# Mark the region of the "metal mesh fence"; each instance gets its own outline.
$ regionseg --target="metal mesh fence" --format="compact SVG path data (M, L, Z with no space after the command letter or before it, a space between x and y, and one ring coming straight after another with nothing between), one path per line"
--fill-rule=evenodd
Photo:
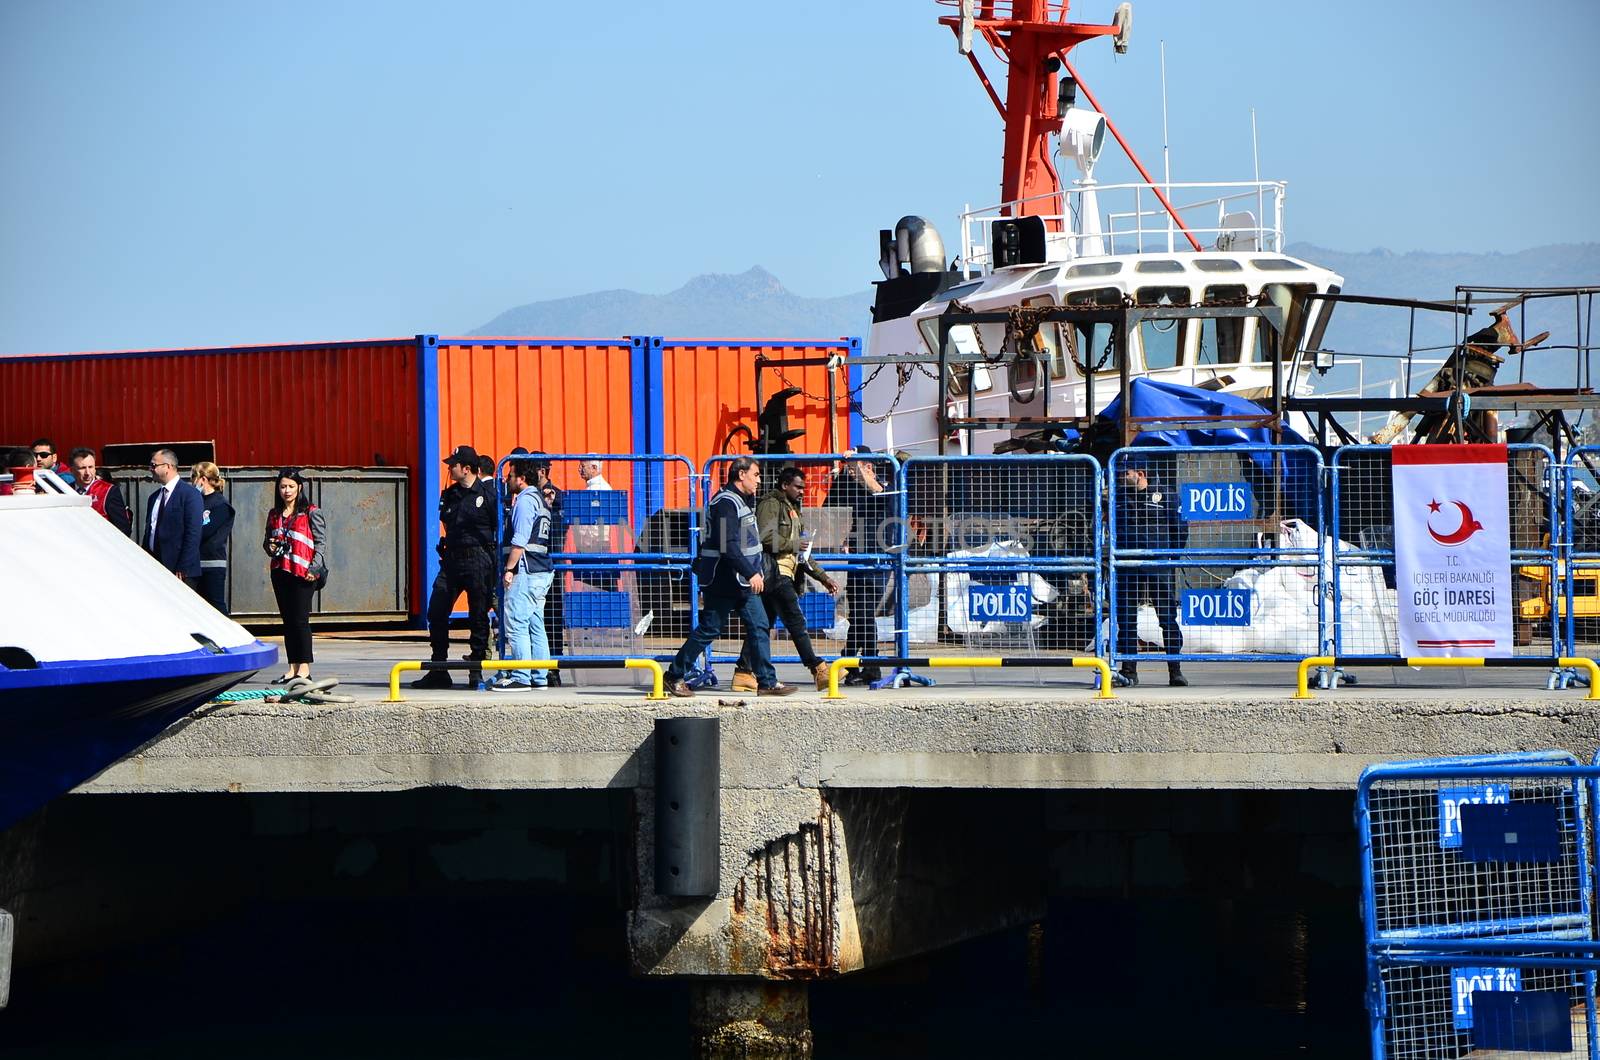
M1488 955L1476 957L1434 958L1427 963L1386 964L1381 971L1379 1000L1384 1012L1382 1056L1395 1060L1454 1057L1509 1058L1591 1057L1592 973L1576 967L1525 967ZM1560 961L1554 952L1534 950L1524 956Z
M903 469L907 540L904 582L907 634L912 650L936 650L942 655L1077 655L1100 653L1102 478L1098 464L1088 456L914 457Z
M532 454L525 458L544 470L540 488L552 511L551 549L554 575L543 614L552 658L671 654L691 627L692 576L689 570L697 541L694 511L696 474L686 458L670 455L597 454ZM508 458L501 460L499 491L508 517L510 507ZM691 499L691 508L668 508L664 497L686 493ZM511 540L507 522L502 543Z
M1583 872L1586 864L1583 785L1573 780L1521 779L1510 769L1504 778L1474 779L1384 780L1373 785L1365 807L1371 842L1367 856L1371 930L1379 937L1463 936L1561 930L1587 925L1588 892ZM1479 859L1471 847L1463 847L1463 806L1544 806L1550 811L1556 844L1545 859L1533 862Z
M796 555L806 560L785 576L790 580L813 654L826 659L844 654L895 655L903 624L898 621L897 574L904 539L903 496L899 487L899 463L889 454L785 454L752 456L762 470L756 506L764 543L772 541L780 506L786 502L778 483L784 469L792 467L802 474ZM765 598L772 618L771 652L774 663L803 662L797 638L782 619L777 595L770 591ZM734 615L711 649L712 663L732 663L740 654L744 634L743 623ZM702 497L708 500L721 489L734 455L713 457L705 464ZM830 593L823 582L804 570L812 566L832 582L838 591Z
M1332 461L1332 551L1333 613L1331 617L1334 654L1342 656L1390 656L1404 654L1399 633L1399 601L1395 581L1394 524L1395 503L1390 447L1348 446L1337 450ZM1513 603L1513 642L1515 655L1551 657L1560 654L1553 586L1557 575L1555 535L1558 493L1551 453L1542 446L1512 445L1508 447L1507 484Z
M1187 659L1297 659L1321 651L1328 574L1322 561L1322 464L1320 454L1311 447L1253 445L1222 448L1139 448L1118 450L1110 459L1110 577L1108 583L1111 659L1125 665L1141 658L1175 663Z
M1368 951L1369 999L1375 1057L1594 1056L1594 968L1590 842L1593 773L1564 752L1535 752L1387 764L1368 768L1358 785L1357 815L1362 847L1363 920Z

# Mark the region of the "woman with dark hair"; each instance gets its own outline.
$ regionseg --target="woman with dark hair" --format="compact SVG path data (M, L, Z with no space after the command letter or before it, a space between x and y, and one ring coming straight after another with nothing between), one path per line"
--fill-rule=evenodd
M228 552L235 512L223 493L226 483L218 466L211 461L198 461L191 468L191 482L202 494L204 505L200 543L201 579L191 585L217 610L224 615L229 614L227 594Z
M288 670L276 683L287 683L296 678L309 678L313 654L309 621L313 595L327 580L327 548L325 519L320 509L310 503L305 494L305 478L299 468L286 468L279 471L276 482L277 503L268 513L263 549L271 556L270 576L283 624Z

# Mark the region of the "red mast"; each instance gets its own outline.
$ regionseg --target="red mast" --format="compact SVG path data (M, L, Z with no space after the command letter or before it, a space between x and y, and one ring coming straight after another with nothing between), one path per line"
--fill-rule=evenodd
M1106 118L1106 127L1197 253L1201 246L1119 130L1094 99L1066 57L1073 47L1095 37L1114 36L1118 52L1126 50L1132 5L1122 4L1110 26L1067 23L1070 0L938 0L942 5L962 8L961 15L940 17L939 22L950 27L1005 124L1005 135L1001 198L1009 215L1063 215L1058 175L1050 156L1050 136L1060 133L1062 122L1058 94L1058 70L1065 67L1092 106ZM974 33L980 36L1009 67L1006 102L1002 102L971 48Z
M1020 202L1014 211L1020 214L1062 214L1058 177L1051 157L1050 136L1061 131L1061 116L1058 107L1058 73L1061 57L1085 40L1120 34L1122 25L1087 25L1066 22L1070 0L972 0L962 15L941 17L939 21L953 30L1005 123L1005 136L1001 202ZM971 49L973 34L979 35L1009 67L1003 104ZM960 6L959 0L940 0L950 6Z

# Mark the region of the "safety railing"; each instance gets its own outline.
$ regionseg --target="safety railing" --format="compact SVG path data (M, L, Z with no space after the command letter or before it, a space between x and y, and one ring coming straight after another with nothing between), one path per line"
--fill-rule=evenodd
M425 661L421 660L403 661L394 664L390 672L388 702L403 702L404 698L399 690L403 673L426 671L491 671L538 670L545 671L616 669L648 671L653 685L646 698L659 700L668 698L664 688L664 669L657 660L645 658L604 659L598 658L581 659L554 659Z
M692 560L698 544L698 500L695 469L686 458L672 454L540 454L504 456L498 463L497 485L505 515L502 556L509 550L510 528L509 464L517 460L531 461L552 513L551 556L554 576L545 598L542 617L551 658L619 659L672 654L693 626L696 613ZM500 581L501 655L518 650L506 641L507 611L504 580ZM666 508L662 498L686 492L691 504L684 509Z
M911 457L902 469L906 550L900 572L900 599L905 600L906 643L937 646L952 654L983 656L1101 655L1104 646L1101 629L1103 476L1099 464L1086 455Z
M1113 699L1111 672L1106 660L1096 657L1036 656L1018 656L1008 657L946 656L942 657L896 657L871 660L884 668L911 668L916 667L981 669L1011 667L1033 669L1057 667L1092 668L1098 672L1094 686L1097 698ZM834 699L846 698L839 692L839 678L848 670L861 668L865 660L854 657L842 657L830 663L825 698Z
M800 474L798 553L836 585L832 594L823 583L797 572L790 582L812 651L819 658L847 654L874 656L885 643L891 653L904 654L904 596L898 590L905 536L899 463L891 454L792 454L752 456L761 473L754 507L789 504L778 485L785 468L795 468ZM803 662L796 635L773 606L768 607L773 662ZM736 615L710 649L712 663L732 663L740 656L744 630ZM723 486L736 454L713 457L705 463L702 495L708 502ZM784 591L765 600L771 606Z
M1547 657L1524 656L1495 658L1483 657L1433 657L1367 656L1341 657L1331 655L1302 659L1297 669L1297 687L1295 698L1304 699L1313 698L1308 685L1310 671L1365 667L1462 668L1541 668L1583 671L1589 691L1587 699L1600 699L1600 667L1592 657Z
M1590 849L1595 784L1600 768L1580 766L1570 754L1555 751L1393 763L1369 767L1358 780L1356 814L1362 854L1362 905L1372 1054L1380 1060L1466 1055L1475 1049L1597 1056L1595 982L1600 956L1595 930Z
M1478 598L1479 581L1400 587L1396 585L1394 534L1396 502L1390 446L1345 446L1336 452L1331 466L1332 620L1332 654L1341 658L1404 656L1401 608L1441 613L1471 611L1476 605L1451 602ZM1541 445L1507 445L1507 510L1510 525L1480 527L1508 540L1511 569L1512 655L1539 658L1584 654L1570 650L1558 627L1555 588L1558 571L1556 544L1560 539L1557 477L1551 452ZM1446 538L1466 527L1471 514L1448 497L1404 497L1403 502L1439 513L1426 526ZM1460 655L1486 654L1465 648Z
M1047 257L1051 263L1086 256L1125 253L1154 253L1193 250L1184 229L1206 249L1259 254L1282 254L1284 182L1274 181L1209 182L1180 182L1156 185L1139 182L1063 188L1061 192L970 210L961 215L962 262L986 275L991 270L992 225L1025 212L1039 214L1049 227ZM1181 228L1160 200L1164 193L1183 222Z
M1323 652L1327 571L1322 560L1322 459L1316 449L1305 446L1242 445L1225 447L1141 447L1116 451L1110 461L1109 549L1111 573L1107 592L1112 629L1109 658L1126 667L1146 659L1176 665L1188 660L1295 660ZM1146 653L1144 644L1160 647Z

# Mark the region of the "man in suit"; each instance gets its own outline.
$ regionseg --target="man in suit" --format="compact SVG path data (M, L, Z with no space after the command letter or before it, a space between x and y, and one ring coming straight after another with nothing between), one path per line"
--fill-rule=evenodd
M204 508L203 497L197 488L182 480L178 472L177 455L170 449L160 449L152 455L149 468L159 487L148 500L143 544L145 549L181 580L198 582L202 571L199 550Z

